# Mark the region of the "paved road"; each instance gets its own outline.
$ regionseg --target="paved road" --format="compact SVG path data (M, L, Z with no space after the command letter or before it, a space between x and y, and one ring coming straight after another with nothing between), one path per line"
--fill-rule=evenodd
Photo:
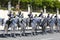
M16 38L7 36L8 37L0 37L0 40L60 40L60 33L59 33L53 32L55 33L51 33L43 34L45 35L39 34L34 36L28 35L29 36L25 36L19 37L21 36L16 36ZM1 35L0 34L0 36L1 36Z

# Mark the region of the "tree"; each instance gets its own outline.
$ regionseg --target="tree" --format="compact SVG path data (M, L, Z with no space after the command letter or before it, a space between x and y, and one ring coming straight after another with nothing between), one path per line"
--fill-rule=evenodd
M60 4L59 0L55 0L54 3L55 6L57 11L57 14L59 14Z

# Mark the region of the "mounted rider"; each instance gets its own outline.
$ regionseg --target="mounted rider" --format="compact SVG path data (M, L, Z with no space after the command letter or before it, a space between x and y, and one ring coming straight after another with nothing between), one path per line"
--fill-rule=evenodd
M28 13L29 20L30 19L29 25L31 28L31 24L33 16L32 12L31 11L29 15Z

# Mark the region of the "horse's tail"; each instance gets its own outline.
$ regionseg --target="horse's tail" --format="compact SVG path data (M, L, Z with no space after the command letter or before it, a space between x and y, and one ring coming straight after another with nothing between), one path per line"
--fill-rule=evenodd
M4 19L2 19L2 27L4 23Z

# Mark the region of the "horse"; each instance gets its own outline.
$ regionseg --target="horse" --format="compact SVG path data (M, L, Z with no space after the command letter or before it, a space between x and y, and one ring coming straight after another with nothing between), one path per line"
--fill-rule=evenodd
M34 18L31 23L32 31L32 33L30 34L36 35L37 29L37 22Z
M50 28L50 32L54 33L52 32L54 32L53 28L55 24L54 20L55 21L54 17L53 19L52 17L51 20L50 18L48 22L50 23L48 24Z
M19 25L21 29L20 32L20 37L22 34L25 35L26 23L26 21L27 23L26 18L19 18Z
M57 21L57 29L60 33L60 18L58 18Z
M15 29L17 28L17 24L18 18L16 17L14 18L13 18L6 20L6 21L4 29L6 34L8 34L8 30L11 26L11 30L14 31L14 37L15 35ZM11 34L10 36L12 36Z
M42 28L42 32L43 34L46 33L47 22L47 18L45 17L44 17L41 22L41 24L40 24Z

